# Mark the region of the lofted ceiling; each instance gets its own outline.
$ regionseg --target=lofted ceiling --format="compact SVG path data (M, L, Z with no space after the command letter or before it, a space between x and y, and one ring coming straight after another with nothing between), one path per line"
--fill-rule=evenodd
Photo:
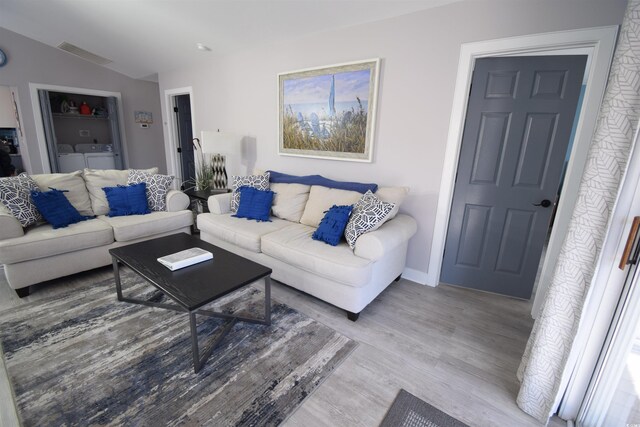
M112 61L104 66L133 78L153 80L157 73L191 64L208 55L222 55L256 46L338 28L376 21L454 2L459 0L54 0L0 0L0 26L54 47L66 42ZM195 43L201 43L210 48L209 52L198 51Z

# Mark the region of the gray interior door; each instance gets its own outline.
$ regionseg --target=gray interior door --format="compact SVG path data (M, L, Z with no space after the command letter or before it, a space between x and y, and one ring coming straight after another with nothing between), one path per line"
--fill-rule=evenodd
M179 144L178 151L180 158L182 172L183 188L191 186L185 181L193 183L195 176L195 165L192 128L191 112L190 105L190 95L180 95L175 97L176 106L173 108L176 115L176 121L178 128L178 140Z
M484 58L476 61L471 87L442 267L441 282L522 298L530 298L553 210L581 87L587 56L539 56L533 57Z

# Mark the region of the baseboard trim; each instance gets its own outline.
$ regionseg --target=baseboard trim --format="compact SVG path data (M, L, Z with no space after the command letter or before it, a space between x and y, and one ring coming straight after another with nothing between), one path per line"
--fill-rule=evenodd
M427 285L432 286L428 284L428 274L424 272L417 270L409 268L404 268L402 275L403 278L423 285Z

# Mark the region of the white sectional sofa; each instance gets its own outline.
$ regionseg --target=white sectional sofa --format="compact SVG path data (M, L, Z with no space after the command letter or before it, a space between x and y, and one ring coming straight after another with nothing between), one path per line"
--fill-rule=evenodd
M261 222L233 217L230 211L231 194L212 195L208 201L209 212L197 216L197 225L201 233L201 239L269 267L273 269L272 278L325 301L347 311L349 319L355 321L363 309L392 282L399 279L405 266L408 241L417 231L416 221L408 215L398 214L378 228L359 237L353 250L343 241L335 247L311 238L324 211L334 204L342 205L356 203L362 195L356 192L295 184L271 184L271 190L276 192L272 212L271 222ZM381 188L376 195L393 193Z
M182 232L190 233L193 222L193 213L188 209L189 197L180 191L170 190L166 196L167 211L160 211L142 215L111 217L104 215L109 209L101 187L127 184L128 170L85 170L70 173L30 175L42 191L52 188L69 191L67 197L75 208L83 215L97 215L96 218L72 224L64 228L53 229L51 225L45 223L24 228L6 208L0 204L0 261L9 284L21 298L28 295L30 285L111 264L112 260L108 249L170 234ZM156 173L157 169L149 171Z

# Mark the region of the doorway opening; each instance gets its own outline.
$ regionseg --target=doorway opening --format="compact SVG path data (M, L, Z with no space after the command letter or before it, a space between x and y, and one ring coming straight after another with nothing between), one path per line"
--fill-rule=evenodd
M193 96L191 88L183 88L164 91L165 95L167 110L169 137L170 141L166 148L167 160L167 168L170 174L176 176L179 187L183 190L193 188L195 183L196 171L197 166L195 156L193 140L195 127L193 113Z
M476 60L470 92L452 205L440 280L444 283L528 300L531 296L537 269L553 212L581 89L587 55L531 55L481 58Z
M76 159L79 166L102 169L106 168L127 169L127 145L125 135L121 93L91 89L29 83L29 87L34 116L42 173L51 173L60 171L59 162L59 154L78 154L83 157L81 162L80 156ZM85 114L81 114L80 107L86 101ZM58 143L64 145L59 151ZM89 166L85 163L89 158ZM94 136L101 135L100 139ZM65 98L67 102L63 105Z
M578 122L576 128L575 138L567 168L563 188L565 194L559 203L534 302L531 314L535 317L546 292L545 284L552 275L554 266L566 233L576 199L588 151L606 84L617 35L617 26L597 28L549 33L473 43L462 44L461 50L448 137L445 155L443 171L426 284L437 286L440 277L448 224L464 126L472 74L476 59L499 56L544 55L554 51L564 51L576 49L588 51L588 79Z

